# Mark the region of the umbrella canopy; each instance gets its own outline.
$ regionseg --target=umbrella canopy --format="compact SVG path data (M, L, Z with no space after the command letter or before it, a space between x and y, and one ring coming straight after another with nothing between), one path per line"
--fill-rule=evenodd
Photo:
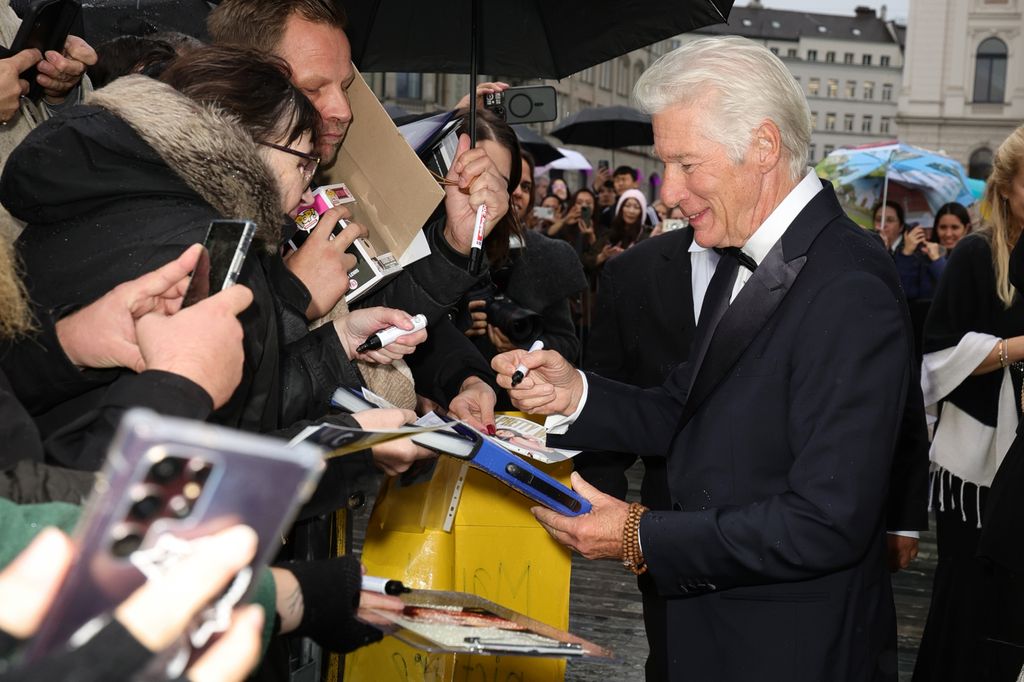
M530 152L538 166L543 166L563 157L562 153L552 145L541 135L526 125L515 124L511 126L515 132L522 147Z
M653 132L650 116L630 107L624 106L586 108L569 117L550 133L566 144L591 146L607 149L615 149L628 146L645 146L653 144Z
M84 24L84 38L94 46L123 35L146 35L157 32L176 31L204 40L207 40L206 21L210 6L203 0L90 0L82 3L82 16Z
M573 150L560 147L556 149L564 156L541 168L537 169L538 174L542 173L549 169L572 170L592 170L592 167L584 155Z
M870 208L885 197L901 202L910 212L934 213L942 204L955 201L967 206L975 200L962 164L939 153L896 142L860 146L835 150L817 165L816 170L819 176L831 181L852 218L863 224L871 224ZM917 207L912 203L919 196Z
M730 0L604 0L538 2L534 0L469 0L430 2L419 0L344 0L354 63L364 72L377 71L471 73L472 9L477 7L478 65L480 73L513 77L559 79L658 41L711 24L724 23L734 2Z

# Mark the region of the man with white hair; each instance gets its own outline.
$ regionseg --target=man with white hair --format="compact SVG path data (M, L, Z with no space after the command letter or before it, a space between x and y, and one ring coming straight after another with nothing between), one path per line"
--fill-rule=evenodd
M777 56L749 40L730 37L697 40L659 59L636 84L636 99L652 114L656 150L665 164L661 200L684 211L701 246L719 248L723 254L705 296L688 363L677 368L662 387L644 390L578 371L555 353L513 351L493 359L500 381L520 409L553 415L548 426L569 429L548 444L581 449L612 449L666 457L671 511L653 511L603 495L574 473L573 486L593 503L592 513L568 518L538 507L533 512L554 538L590 558L618 558L634 573L648 572L666 603L670 679L820 681L896 680L895 617L886 561L884 512L892 458L909 381L912 340L906 306L893 263L880 245L845 216L831 187L807 168L810 114L801 91ZM510 377L520 362L529 371L514 389Z

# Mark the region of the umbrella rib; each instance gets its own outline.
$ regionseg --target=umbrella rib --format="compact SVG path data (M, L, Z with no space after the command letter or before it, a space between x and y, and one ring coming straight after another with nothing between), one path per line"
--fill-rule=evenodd
M728 24L728 20L723 14L720 8L716 4L713 0L708 0L709 3L715 11L717 15L722 19L722 23Z

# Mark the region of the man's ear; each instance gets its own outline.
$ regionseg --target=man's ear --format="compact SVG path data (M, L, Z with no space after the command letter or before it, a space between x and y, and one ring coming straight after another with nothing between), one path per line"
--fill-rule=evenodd
M782 149L781 134L777 125L770 120L765 119L755 130L753 135L754 155L762 173L766 173L777 167L782 155Z

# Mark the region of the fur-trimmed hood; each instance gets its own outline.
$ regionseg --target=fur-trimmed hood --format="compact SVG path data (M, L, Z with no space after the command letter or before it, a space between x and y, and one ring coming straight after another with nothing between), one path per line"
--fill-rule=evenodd
M251 219L257 223L257 238L263 241L268 252L279 248L283 219L277 188L252 138L231 115L216 107L197 104L169 86L144 76L133 75L118 79L87 97L86 103L107 109L131 126L188 185L218 212L226 217Z

